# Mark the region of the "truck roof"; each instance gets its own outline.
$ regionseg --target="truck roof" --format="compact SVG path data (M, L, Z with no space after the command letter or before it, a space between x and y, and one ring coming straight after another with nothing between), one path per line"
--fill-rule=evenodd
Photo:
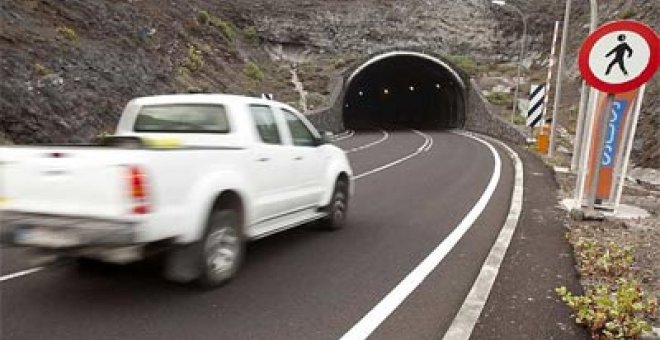
M236 104L243 104L247 103L254 104L262 104L271 105L276 104L280 106L288 106L281 103L262 98L239 95L225 94L172 94L170 95L163 95L140 97L131 100L132 104L135 104L139 106L178 103L220 103L229 105Z

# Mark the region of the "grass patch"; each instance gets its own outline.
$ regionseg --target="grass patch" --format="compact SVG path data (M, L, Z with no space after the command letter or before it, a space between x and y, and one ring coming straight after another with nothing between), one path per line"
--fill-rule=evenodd
M255 27L251 26L246 26L242 31L243 35L247 41L253 44L257 44L259 41L259 37Z
M264 79L264 74L260 67L254 63L250 62L245 65L243 69L243 73L249 78L255 80L260 81Z
M464 71L469 75L472 76L476 75L479 69L477 63L472 57L464 55L449 55L445 57L451 62Z
M629 19L633 17L637 14L635 9L631 6L620 12L617 16L618 19L622 20Z
M196 20L199 24L204 26L209 25L217 29L232 43L235 39L237 34L237 30L236 26L232 23L228 21L223 20L213 15L209 12L205 10L199 10L196 15Z
M510 93L502 92L491 92L485 95L488 100L491 103L495 105L502 106L510 105L512 102L512 96Z
M199 70L203 68L204 64L203 52L192 44L188 46L187 55L186 61L184 65L190 72L194 72Z
M214 27L220 30L223 35L230 41L233 42L236 37L236 32L237 30L234 24L228 21L225 21L219 18L215 17L211 17L210 24Z
M211 16L208 11L202 10L197 12L197 20L200 24L204 25L208 24L211 18Z
M40 76L46 76L53 73L52 72L48 67L47 67L39 63L35 63L33 68L34 68L35 73Z
M525 126L527 121L526 117L522 116L519 114L515 114L513 118L513 123L517 125L524 126Z
M61 26L56 28L57 33L65 39L71 41L77 41L79 38L76 31L72 28L65 26Z

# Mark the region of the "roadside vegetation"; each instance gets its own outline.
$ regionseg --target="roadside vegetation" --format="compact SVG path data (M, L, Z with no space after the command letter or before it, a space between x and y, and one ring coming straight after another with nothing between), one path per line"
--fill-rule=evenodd
M592 339L637 339L644 333L652 330L650 321L657 319L658 304L657 297L649 295L635 278L635 261L634 252L631 247L620 245L614 242L605 242L577 236L569 231L566 236L572 244L577 261L577 265L585 290L584 295L576 295L563 286L556 289L558 295L566 305L572 309L575 322L585 327L590 331Z
M451 62L471 76L473 76L477 74L479 70L478 64L473 57L465 55L447 55L446 58Z
M512 93L502 92L490 92L485 95L485 96L488 100L488 101L494 105L502 106L511 105L513 98L511 94Z
M56 30L58 34L64 38L69 41L76 42L78 39L78 35L76 31L72 28L65 26L61 26L56 28Z

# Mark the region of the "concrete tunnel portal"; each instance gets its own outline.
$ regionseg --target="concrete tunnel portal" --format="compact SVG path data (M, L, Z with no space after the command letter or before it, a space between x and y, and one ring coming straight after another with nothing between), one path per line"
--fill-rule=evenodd
M372 58L360 66L348 77L343 99L342 116L345 128L356 130L378 128L387 128L391 129L402 128L439 129L462 128L465 122L466 106L466 91L465 84L459 73L448 64L437 58L425 54L413 52L389 52Z

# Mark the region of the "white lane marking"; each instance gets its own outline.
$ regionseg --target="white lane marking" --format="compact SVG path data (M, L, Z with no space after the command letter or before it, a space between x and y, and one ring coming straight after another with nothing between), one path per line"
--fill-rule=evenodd
M341 340L360 340L365 339L400 305L423 281L441 262L473 224L486 207L499 182L501 173L501 161L497 152L491 144L477 137L467 136L487 146L495 160L491 178L479 199L455 229L416 267L391 291L346 333L342 336Z
M401 163L411 158L412 158L425 151L426 147L432 142L432 138L429 136L417 130L412 131L421 136L425 139L424 143L414 152L396 160L373 169L367 171L357 175L353 176L353 179L357 180L363 177L371 175L389 168Z
M523 174L523 165L517 153L504 143L497 141L504 148L515 163L514 187L509 212L505 223L491 249L469 293L449 328L445 334L443 340L465 340L469 339L481 313L486 303L516 228L522 210L523 200Z
M380 130L380 131L383 135L381 138L375 141L356 147L352 148L344 152L347 154L367 149L376 145L383 142L389 138L389 134L388 132L384 130Z
M348 130L346 134L342 135L341 135L337 138L334 139L335 142L350 138L355 134L355 131L353 130Z
M0 277L0 282L2 282L16 278L23 276L32 274L36 272L40 271L44 269L44 267L37 267L29 269L10 274L6 275Z

